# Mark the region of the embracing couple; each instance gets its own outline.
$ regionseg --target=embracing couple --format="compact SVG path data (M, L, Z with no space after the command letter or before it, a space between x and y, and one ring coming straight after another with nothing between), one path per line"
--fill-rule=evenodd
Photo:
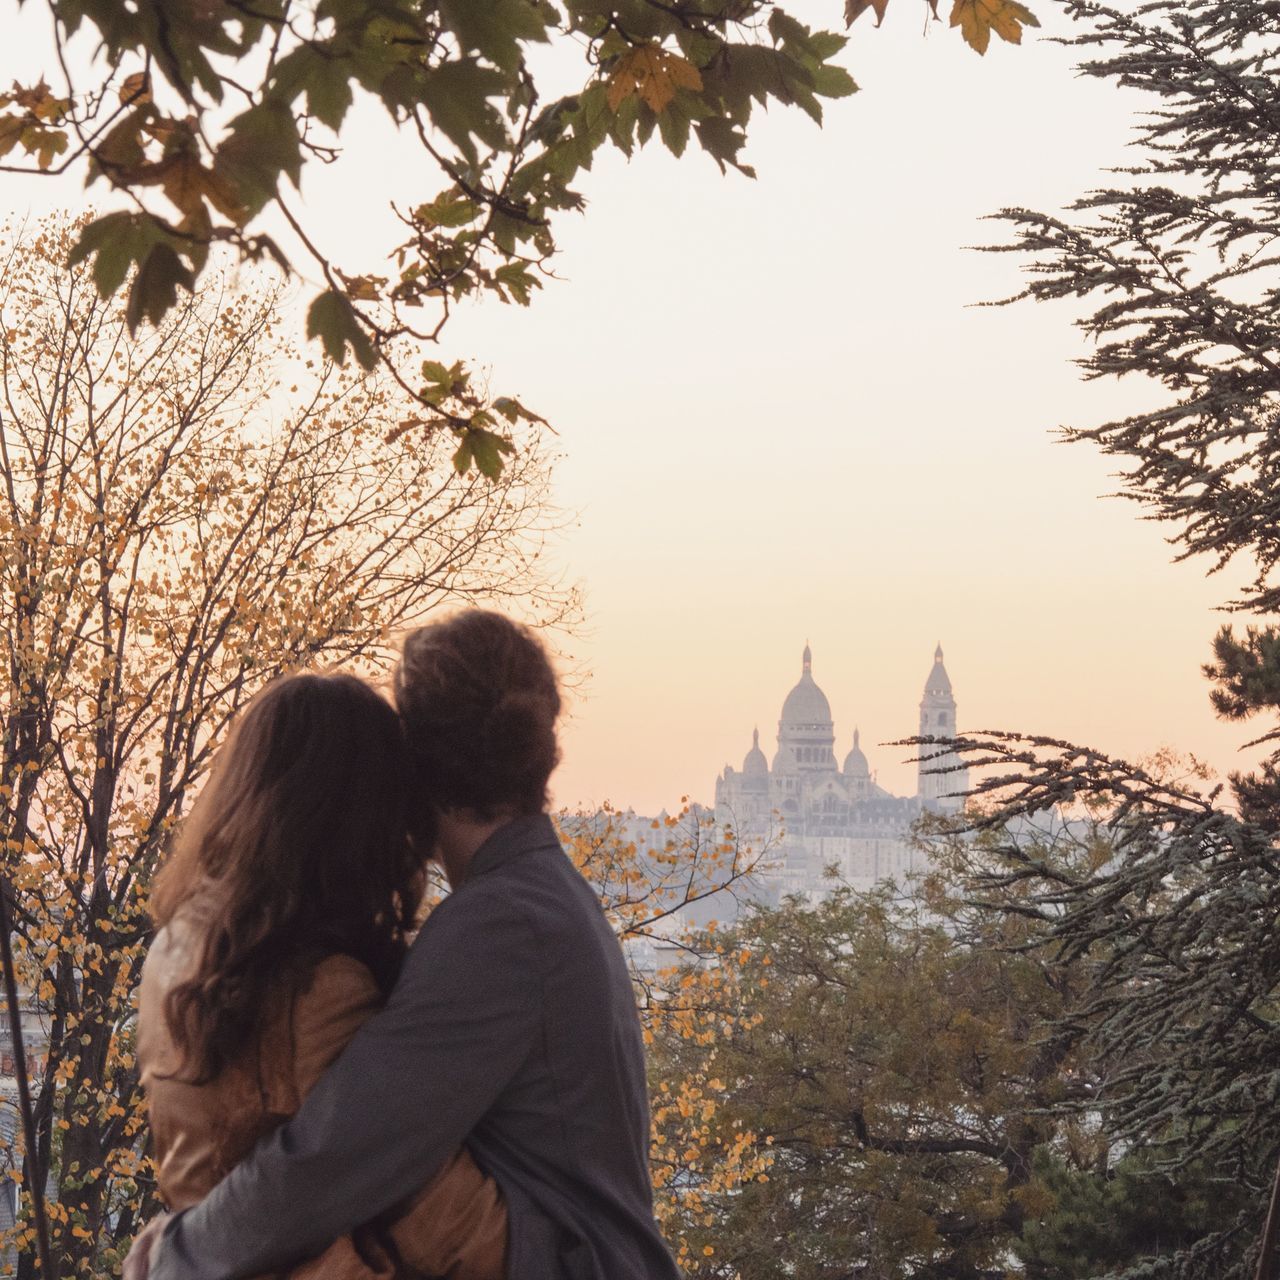
M625 961L594 893L564 853L546 811L560 700L554 670L533 634L498 614L475 610L409 634L394 680L395 708L353 676L296 675L270 685L241 715L155 886L154 911L160 930L143 970L137 1054L150 1112L160 1191L173 1211L140 1235L124 1267L129 1280L228 1280L270 1273L302 1280L674 1280L679 1274L654 1221L648 1161L649 1125L641 1031ZM452 890L411 939L429 858L441 864Z

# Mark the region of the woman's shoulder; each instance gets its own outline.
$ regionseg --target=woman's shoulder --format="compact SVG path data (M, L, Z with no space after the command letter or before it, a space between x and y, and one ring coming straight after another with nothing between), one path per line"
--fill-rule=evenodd
M317 961L301 986L297 1000L297 1006L333 1007L356 1003L376 1003L381 1001L381 993L371 968L356 958L346 953L329 953Z
M299 1093L304 1096L322 1072L341 1052L361 1025L381 1007L383 996L372 972L365 964L347 954L329 954L316 963L295 999L291 1018L293 1074Z
M167 990L185 980L195 968L201 947L215 912L215 906L207 895L194 895L182 903L170 919L157 930L147 951L142 970L143 988Z

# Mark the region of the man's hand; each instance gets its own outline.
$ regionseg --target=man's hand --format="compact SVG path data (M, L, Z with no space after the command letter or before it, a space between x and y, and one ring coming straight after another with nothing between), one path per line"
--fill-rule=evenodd
M150 1221L140 1234L135 1237L124 1263L122 1276L124 1280L147 1280L149 1272L152 1249L158 1241L171 1215L162 1214Z

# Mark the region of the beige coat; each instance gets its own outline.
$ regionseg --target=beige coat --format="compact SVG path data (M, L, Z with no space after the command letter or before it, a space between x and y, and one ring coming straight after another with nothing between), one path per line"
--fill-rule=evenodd
M138 1062L148 1103L160 1192L172 1210L182 1210L200 1201L261 1138L293 1114L316 1081L382 1000L370 970L352 957L334 954L321 962L290 1010L270 1021L258 1045L208 1083L195 1085L171 1077L183 1067L164 1015L165 998L188 974L197 957L204 914L190 905L158 935L144 964L139 1001ZM385 1223L363 1227L290 1273L290 1280L378 1280L443 1277L449 1280L503 1280L508 1217L494 1181L483 1174L465 1149L457 1152L411 1203L398 1207Z

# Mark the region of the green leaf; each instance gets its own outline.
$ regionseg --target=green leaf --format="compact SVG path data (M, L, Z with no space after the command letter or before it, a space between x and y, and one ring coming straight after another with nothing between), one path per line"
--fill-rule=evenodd
M611 124L611 134L615 143L626 155L631 156L634 146L634 137L639 117L641 102L638 95L633 94L623 100L615 114Z
M461 442L453 457L453 465L459 473L465 474L473 463L485 478L495 480L501 475L503 468L502 456L514 453L514 445L504 437L482 427L466 427L463 432Z
M452 463L456 471L460 474L465 474L471 467L473 460L472 440L469 435L463 438L452 458Z
M87 224L69 255L68 264L73 267L94 254L93 277L99 293L104 299L111 296L121 287L134 263L146 257L162 238L162 232L154 220L144 214L120 211L102 216Z
M858 91L858 87L847 71L840 67L832 65L821 65L813 71L813 89L818 95L828 98L840 98L852 95Z
M314 70L305 83L308 113L335 132L339 131L346 115L353 103L353 95L350 81L350 69L343 59L316 57Z
M451 386L453 381L453 372L440 362L432 360L424 360L422 366L422 373L427 382L446 388Z
M194 289L195 277L190 267L182 261L173 247L167 243L158 243L153 246L140 266L131 288L126 309L126 319L130 332L134 333L144 319L157 325L176 303L178 286L190 292Z
M485 67L473 59L444 63L422 76L416 88L434 126L447 136L463 155L474 162L477 154L472 137L494 148L501 148L507 143L507 133L501 115L490 102L491 98L503 96L507 85L506 79L500 72Z
M521 0L440 0L440 10L446 27L454 33L465 50L477 52L505 71L515 72L523 61L522 41L543 42L547 40L547 19L536 4Z
M479 207L455 187L442 193L429 203L419 206L414 215L417 220L435 227L453 228L465 225L475 220L479 214Z
M451 397L464 394L468 388L470 377L462 361L457 361L447 367L440 362L428 359L422 362L422 374L426 384L419 394L424 401L434 407L438 407Z
M793 43L807 49L810 45L810 32L806 26L779 8L773 8L768 21L769 32L774 44Z
M531 300L532 289L541 288L541 281L528 268L524 263L517 262L505 264L495 271L495 278L512 296L519 305L528 306Z
M377 362L377 352L348 299L341 293L331 290L317 295L307 313L307 334L309 338L320 338L327 356L337 364L344 365L348 344L352 349L358 362L366 369L372 369Z
M478 468L489 480L495 480L500 476L503 469L502 456L513 452L513 447L509 441L489 431L473 432L473 454Z
M700 143L704 150L716 160L723 172L728 164L749 176L755 178L754 170L742 163L737 158L746 141L745 132L724 116L713 116L696 123L695 128Z
M589 134L607 128L611 117L608 101L608 90L604 81L596 81L581 93L575 129L581 121L581 128Z
M658 118L658 124L661 136L668 150L677 158L682 156L689 140L691 120L681 101L677 97Z
M546 420L526 407L516 397L501 396L493 400L491 408L512 424L521 419L532 423L540 423L545 424Z
M812 33L809 42L810 48L814 55L821 61L827 61L846 46L848 42L848 37L833 32L820 31Z
M302 165L299 135L292 110L280 104L270 102L245 111L232 122L230 135L217 149L214 172L230 183L239 194L250 216L259 212L276 194L281 173L288 174L295 187L299 185Z

